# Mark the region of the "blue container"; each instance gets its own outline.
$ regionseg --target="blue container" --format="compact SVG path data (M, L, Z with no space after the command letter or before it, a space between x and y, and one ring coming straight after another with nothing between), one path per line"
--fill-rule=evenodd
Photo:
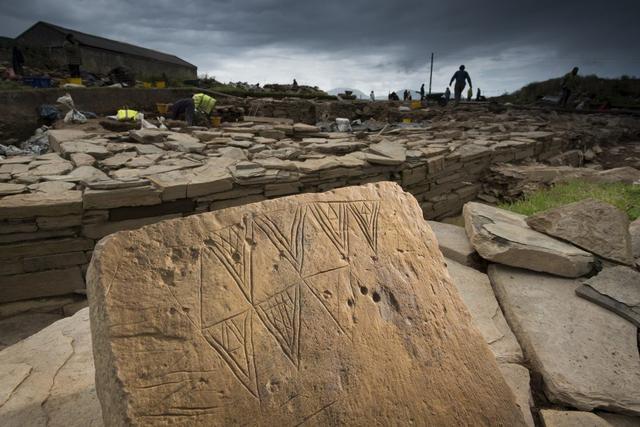
M51 78L49 77L39 77L35 76L37 77L27 77L23 78L23 83L30 86L34 88L50 88L51 86Z

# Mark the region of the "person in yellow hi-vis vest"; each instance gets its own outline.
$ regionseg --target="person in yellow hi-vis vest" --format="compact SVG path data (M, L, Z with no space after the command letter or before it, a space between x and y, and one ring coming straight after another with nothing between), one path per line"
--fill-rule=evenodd
M198 93L189 98L181 99L172 104L169 108L169 117L175 121L184 115L185 120L189 126L193 125L196 119L201 117L207 119L211 115L216 103L216 99L208 95L202 93Z

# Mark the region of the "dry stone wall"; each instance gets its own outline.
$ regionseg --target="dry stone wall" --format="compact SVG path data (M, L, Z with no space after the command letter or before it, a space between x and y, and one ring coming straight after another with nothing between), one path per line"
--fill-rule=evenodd
M480 190L480 178L496 163L529 161L549 158L580 142L616 137L632 131L618 122L603 127L592 123L585 117L564 118L535 116L528 113L512 112L501 114L459 112L435 119L426 127L397 129L381 134L322 132L314 126L277 119L257 119L213 130L193 128L176 131L135 131L120 133L106 131L96 123L49 131L50 143L55 152L35 157L21 156L0 159L0 303L75 292L84 290L84 275L96 242L108 234L160 221L299 193L320 192L336 188L380 181L397 182L418 200L426 218L435 219L459 213L463 204L475 198Z

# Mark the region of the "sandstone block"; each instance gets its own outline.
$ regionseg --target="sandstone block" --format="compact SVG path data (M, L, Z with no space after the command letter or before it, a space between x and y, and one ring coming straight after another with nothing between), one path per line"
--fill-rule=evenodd
M64 215L66 216L44 217L40 217L36 218L36 224L40 230L50 230L70 228L75 227L81 225L82 221L82 215Z
M470 202L465 204L463 211L466 232L472 245L481 256L488 260L512 266L525 268L536 271L546 272L566 277L576 277L587 274L592 268L594 257L590 254L578 248L533 230L527 224L524 216L479 203Z
M26 185L22 184L0 183L0 196L4 196L8 195L17 194L24 192L26 189Z
M35 193L11 195L0 199L0 219L23 218L46 216L60 216L72 214L78 214L82 212L82 191L63 191L65 192L47 193Z
M180 213L160 216L131 219L120 221L113 221L102 223L87 224L82 227L82 235L88 238L99 239L112 233L125 230L131 230L150 224L168 219L171 219L181 217Z
M106 425L164 423L219 425L243 424L288 425L309 421L319 424L391 423L411 419L429 424L524 425L523 417L486 344L474 328L447 275L433 236L423 221L417 202L395 185L388 183L343 189L324 194L306 194L159 223L132 232L117 233L100 242L88 272L90 310L96 366L96 384Z
M80 238L67 238L63 239L55 239L38 242L20 243L0 246L0 258L20 258L32 256L32 257L39 256L70 252L90 250L93 248L93 241L88 239Z
M489 266L489 277L506 316L535 371L542 375L545 395L553 402L589 411L599 407L609 411L640 415L640 357L638 352L637 329L630 323L607 310L575 295L575 290L579 285L578 281L497 265Z
M516 401L524 417L526 424L530 427L534 427L535 425L530 408L535 405L533 399L531 392L530 381L530 375L528 369L518 364L510 363L499 363L498 365L507 383L516 397Z
M633 260L629 230L629 221L625 213L613 206L594 199L588 199L548 210L529 217L526 221L529 226L538 231L572 243L588 251L607 259L629 265L633 264Z
M467 266L475 268L481 264L481 260L473 247L470 243L464 228L456 225L433 221L427 221L437 238L439 247L445 257Z
M490 347L499 363L505 362L518 363L523 362L522 350L506 321L495 297L489 279L485 274L451 260L447 259L446 262L449 273L463 301L471 313L474 325L478 328L487 343Z
M27 426L56 425L74 427L102 427L101 409L96 395L94 381L94 368L91 345L88 309L83 309L71 317L59 320L36 334L0 352L0 418L4 426Z
M85 190L82 198L84 209L107 209L125 206L141 206L152 205L161 203L160 191L151 186L136 187L110 190L95 190L91 189Z
M79 267L72 267L67 269L51 270L21 274L10 276L4 276L0 282L0 303L43 297L70 294L77 289L81 289L85 287L84 281Z
M49 129L47 133L50 145L53 150L57 152L61 152L61 144L65 142L70 141L89 138L94 135L89 134L83 130L75 129Z
M71 154L70 159L72 162L76 167L85 166L92 166L95 164L96 160L94 157L88 154L84 153L75 153Z
M582 286L576 288L576 294L615 313L628 320L636 326L640 328L640 273L632 268L621 266L616 266L603 269L599 274L584 281Z
M82 140L74 140L61 143L60 148L61 154L66 158L71 158L71 155L78 153L87 154L97 159L102 159L109 156L109 152L105 146L88 141Z
M23 260L24 272L33 272L46 270L63 268L73 266L85 264L87 261L84 252L69 252L67 253L63 253L44 256L30 257L25 257Z

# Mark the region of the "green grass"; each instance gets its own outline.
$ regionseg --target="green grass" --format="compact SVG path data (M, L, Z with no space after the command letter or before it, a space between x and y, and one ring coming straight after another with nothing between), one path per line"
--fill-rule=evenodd
M596 199L610 204L625 212L631 221L640 217L640 186L636 185L619 183L605 184L597 184L580 181L571 181L566 183L559 184L547 189L539 190L529 195L524 199L516 202L501 204L501 208L529 216L542 211L590 198Z

